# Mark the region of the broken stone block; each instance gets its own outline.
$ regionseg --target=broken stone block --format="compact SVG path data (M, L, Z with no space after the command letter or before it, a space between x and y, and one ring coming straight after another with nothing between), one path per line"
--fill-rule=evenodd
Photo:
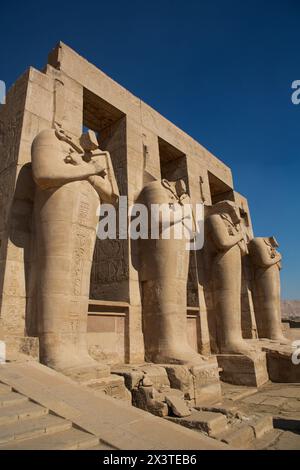
M184 426L193 429L197 429L206 433L210 436L214 437L220 433L224 433L227 429L228 424L226 415L218 412L203 411L203 410L198 411L193 409L191 413L188 417L185 417L180 420L176 419L171 419Z
M258 387L266 383L269 379L266 360L266 353L262 352L257 352L250 355L225 354L219 354L217 357L218 363L222 370L221 375L221 379L225 382L237 385L242 385L254 387Z
M192 377L189 371L188 367L181 365L168 365L164 366L168 376L170 382L171 388L176 389L182 391L186 399L190 400L194 399L194 391Z
M139 367L139 369L143 372L143 376L145 373L149 379L153 382L153 386L157 389L159 389L163 386L170 386L170 384L166 370L164 367L154 364L146 364Z
M255 436L257 439L261 438L267 433L273 430L273 417L270 415L261 415L256 417L253 421L248 424L253 428Z
M229 431L225 432L224 435L220 434L217 438L235 448L240 448L244 449L250 446L255 438L254 430L251 426L244 422L241 422L236 425L229 428Z
M110 397L116 398L131 404L132 398L130 393L125 386L123 377L115 375L109 375L111 376L101 378L94 380L96 379L89 380L85 382L81 382L83 385L96 392L103 392L107 395L112 396Z
M221 401L221 386L219 378L219 370L217 361L215 357L211 357L201 365L193 366L190 370L192 376L194 391L194 400L196 406L202 406L217 403Z
M165 367L172 388L177 389L182 391L186 400L190 401L191 405L202 406L210 404L215 404L221 400L221 389L219 377L219 369L215 356L204 361L199 365L190 367L181 365L166 365Z
M125 383L126 388L130 391L134 388L139 386L139 385L143 378L144 374L138 367L136 367L129 365L124 365L120 366L113 366L111 370L112 374L120 375L120 376L124 377Z
M144 387L149 386L153 386L153 383L150 378L149 378L146 374L142 380L142 384Z
M166 417L168 414L168 405L164 402L165 396L156 391L153 387L148 386L144 387L145 386L139 386L141 387L132 390L132 401L133 405L139 408L161 417Z
M184 400L174 395L167 394L165 397L166 402L169 407L174 415L178 417L185 417L191 415L191 412L186 403Z

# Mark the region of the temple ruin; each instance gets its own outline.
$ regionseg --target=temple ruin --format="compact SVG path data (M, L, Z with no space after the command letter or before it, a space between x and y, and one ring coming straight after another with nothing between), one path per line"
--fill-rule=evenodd
M31 66L8 91L5 104L0 106L0 198L1 202L0 339L5 342L8 357L12 362L20 354L28 356L82 384L129 402L160 416L167 416L174 403L164 393L165 388L180 390L183 407L218 403L221 399L221 381L237 385L260 387L268 381L300 382L299 370L291 361L291 346L282 333L280 311L280 258L275 237L255 238L246 196L236 193L230 168L192 138L63 43L59 43L49 54L47 65L41 72ZM118 233L116 238L103 240L96 237L97 203L112 202L116 207L121 196L126 197L129 206L141 200L146 205L163 202L169 205L173 226L184 223L173 208L189 202L193 208L199 203L204 206L204 246L188 252L180 240L133 240Z

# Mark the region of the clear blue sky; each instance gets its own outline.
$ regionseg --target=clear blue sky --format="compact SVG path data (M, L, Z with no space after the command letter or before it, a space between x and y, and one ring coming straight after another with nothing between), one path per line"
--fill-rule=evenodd
M139 1L133 0L91 1L29 2L5 2L1 7L0 49L1 53L0 78L10 85L30 65L40 68L45 64L48 52L60 39L66 43L195 138L233 169L235 188L248 197L256 235L265 236L275 234L280 244L284 260L282 275L283 298L300 299L300 199L299 194L300 160L299 156L300 134L300 105L296 106L291 103L291 82L300 78L300 0L163 0Z

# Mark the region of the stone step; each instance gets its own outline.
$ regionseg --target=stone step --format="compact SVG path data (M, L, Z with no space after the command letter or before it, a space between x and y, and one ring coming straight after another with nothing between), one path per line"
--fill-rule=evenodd
M7 393L11 392L12 390L13 389L9 386L5 384L1 383L0 384L0 394Z
M200 430L208 434L209 436L214 437L219 434L224 433L228 429L227 419L225 415L221 413L206 411L200 411L193 409L191 415L186 417L180 418L174 418L168 417L167 419L175 422L189 428L196 429Z
M30 439L37 436L42 435L46 433L47 435L58 432L64 431L72 427L72 423L69 421L54 415L46 415L36 418L28 419L23 421L19 421L11 424L5 424L0 426L0 444L2 445L8 442L13 441L24 439Z
M217 436L218 439L232 446L230 447L247 449L251 445L255 438L254 431L248 424L243 422L235 425L230 426L228 431Z
M221 382L222 393L223 401L233 401L233 402L241 400L258 392L258 388L254 387L240 386L236 385L228 384L224 382Z
M158 449L176 450L180 441L180 449L227 449L227 445L200 433L166 421L114 399L103 393L96 393L87 388L72 381L63 375L33 361L24 363L13 363L0 367L0 381L8 383L11 387L47 409L73 423L73 429L47 436L43 435L35 438L22 440L4 444L1 448L48 449L61 449L92 448L98 446L100 441L116 449Z
M15 392L8 392L10 393L6 393L0 394L0 408L17 404L24 403L28 401L28 398Z
M72 428L65 431L47 435L47 434L33 438L17 441L12 441L4 445L0 445L0 450L75 450L92 448L99 445L99 438L78 429Z
M112 374L106 377L84 381L80 383L95 392L103 392L109 396L122 400L128 403L131 403L131 394L126 387L124 382L124 378L120 376Z
M280 436L284 433L284 431L277 429L273 429L272 431L268 432L261 438L254 441L252 446L250 446L250 449L257 450L266 450L270 448L268 447L274 446L278 440Z
M256 440L261 438L267 433L273 430L274 429L273 422L273 417L269 415L261 415L257 417L253 419L253 420L249 425L253 428Z
M48 414L48 409L32 402L27 402L23 403L23 402L10 406L0 408L0 425L8 424L23 420L31 419L40 417Z
M228 431L215 436L220 440L228 444L233 447L240 448L248 448L252 445L254 441L258 439L262 439L265 435L273 430L273 421L271 416L262 415L260 416L256 416L252 418L239 421L232 423L229 427Z
M106 365L98 363L98 364L90 366L80 367L76 367L69 369L65 375L69 376L73 380L81 384L89 380L94 380L103 378L107 378L110 374L110 367Z
M217 354L218 365L223 370L220 374L220 379L224 382L236 385L246 386L258 388L264 384L269 380L266 358L266 353L258 351L248 356L233 354Z

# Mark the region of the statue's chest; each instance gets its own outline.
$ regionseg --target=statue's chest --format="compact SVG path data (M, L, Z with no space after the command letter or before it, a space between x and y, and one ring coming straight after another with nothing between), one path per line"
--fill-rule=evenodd
M94 226L97 222L98 218L100 201L98 195L88 181L80 181L66 184L57 189L45 191L40 191L37 198L36 214L38 214L41 221L60 221L72 224L79 224L85 226Z

